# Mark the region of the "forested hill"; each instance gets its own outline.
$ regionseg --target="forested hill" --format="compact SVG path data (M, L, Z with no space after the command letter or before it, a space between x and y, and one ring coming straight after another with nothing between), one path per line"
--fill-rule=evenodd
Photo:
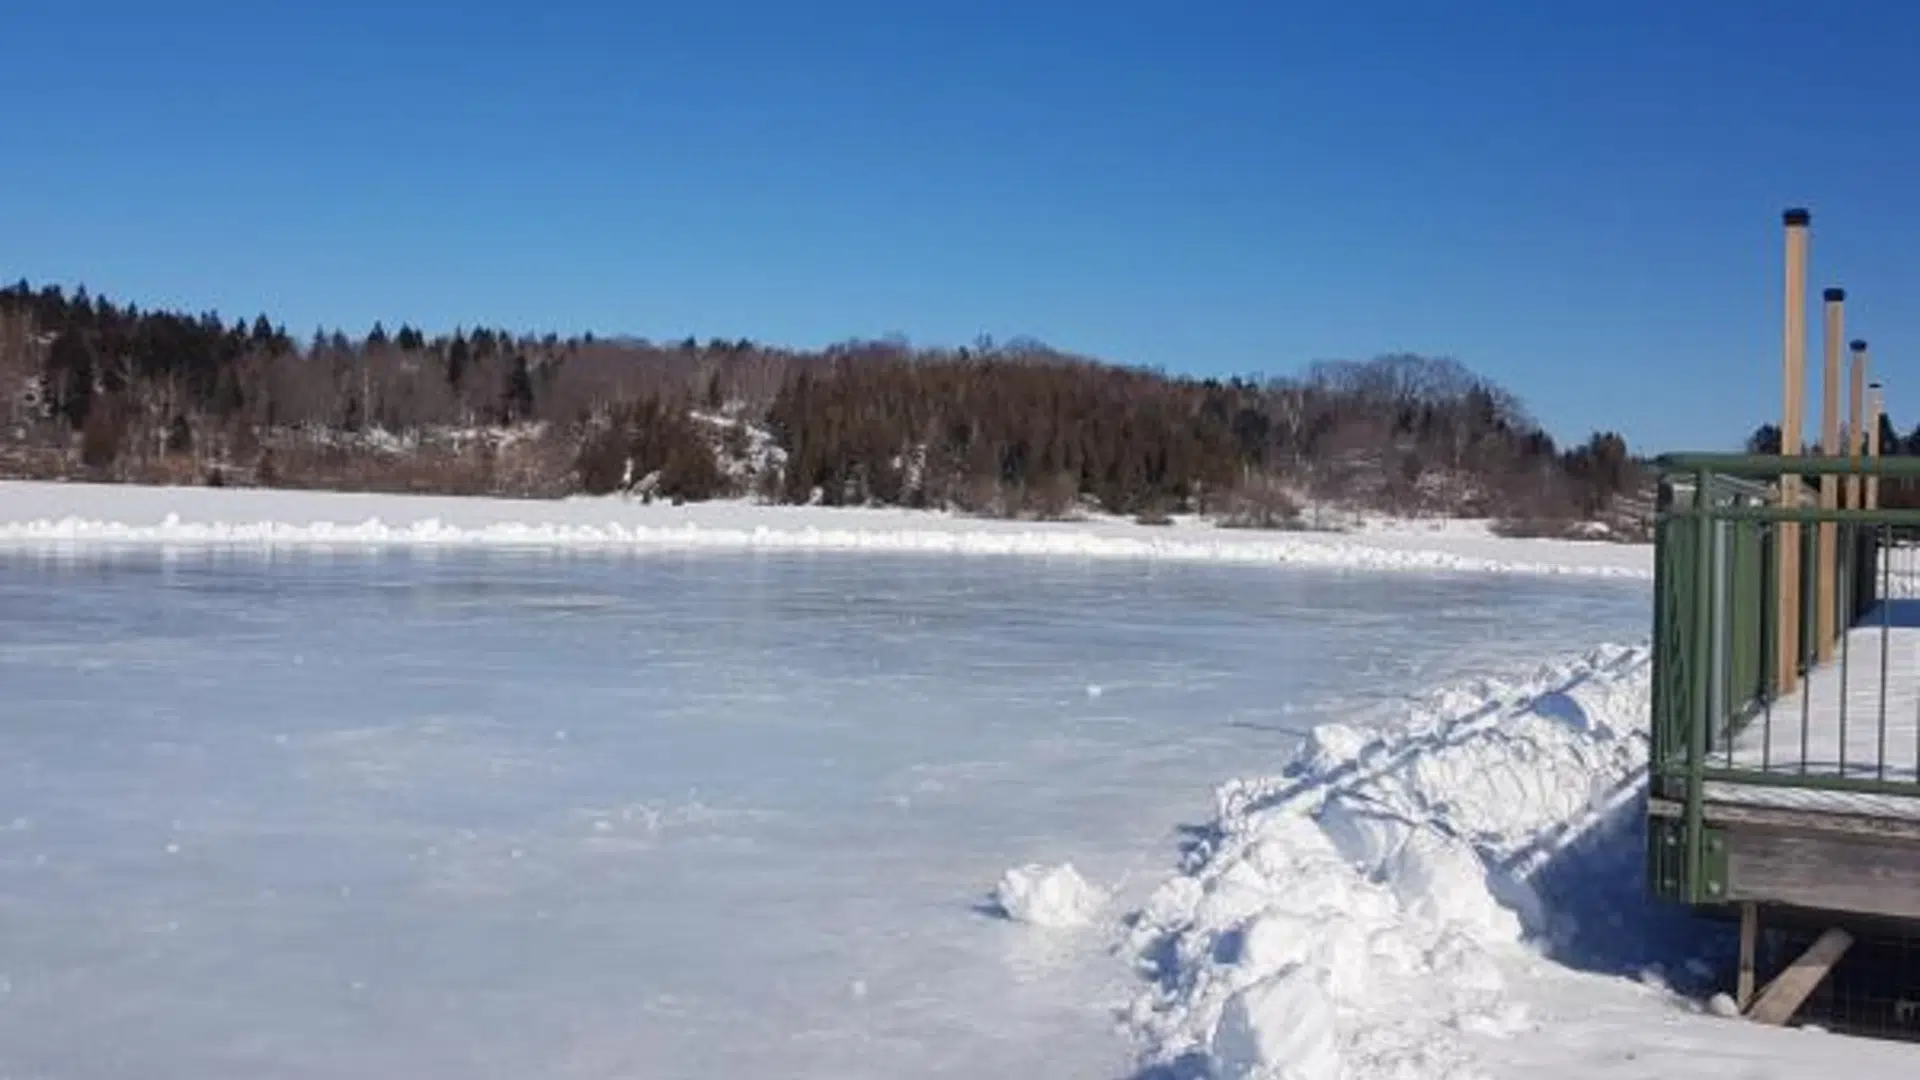
M482 327L431 337L410 326L375 326L358 338L327 329L299 339L266 316L229 323L217 315L143 310L95 295L22 283L0 293L0 471L15 476L543 496L621 490L677 499L754 495L774 501L940 507L985 514L1050 518L1094 510L1151 518L1191 511L1243 526L1289 526L1301 500L1360 509L1493 517L1545 530L1638 514L1639 472L1620 437L1603 432L1568 450L1556 446L1511 395L1451 361L1408 356L1315 365L1295 378L1203 380L1099 363L1026 341L937 349L868 340L803 352L747 341L530 337Z

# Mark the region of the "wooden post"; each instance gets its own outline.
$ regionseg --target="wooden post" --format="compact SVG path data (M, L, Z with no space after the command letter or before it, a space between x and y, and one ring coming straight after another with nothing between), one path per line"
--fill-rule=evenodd
M1839 426L1841 386L1841 360L1845 293L1844 289L1831 287L1824 290L1825 324L1821 412L1821 456L1829 461L1838 458L1841 449ZM1837 634L1837 525L1830 520L1820 522L1817 530L1815 600L1815 656L1820 664L1832 661ZM1819 505L1824 512L1838 509L1842 477L1828 473L1820 478Z
M1857 339L1850 344L1851 361L1850 365L1849 412L1847 452L1853 472L1848 476L1845 505L1849 509L1860 509L1864 507L1863 494L1862 460L1865 447L1865 407L1864 403L1867 360L1867 342Z
M1867 459L1871 465L1877 466L1881 455L1881 443L1882 389L1879 382L1870 384L1866 438L1867 442ZM1869 475L1866 480L1865 491L1866 509L1878 509L1880 504L1879 479L1878 475Z
M1853 944L1853 938L1844 930L1834 928L1826 931L1795 961L1769 984L1747 1012L1749 1019L1765 1024L1784 1025Z
M1755 988L1755 956L1757 949L1758 927L1758 910L1756 904L1749 902L1741 904L1740 911L1739 950L1736 992L1736 1004L1743 1014L1752 1006Z
M1806 282L1810 212L1797 208L1783 212L1786 238L1783 364L1783 403L1780 452L1785 456L1799 455L1802 441L1801 409L1804 392ZM1776 687L1779 694L1790 693L1797 685L1800 647L1800 528L1795 522L1782 522L1777 528L1776 635ZM1780 477L1779 502L1784 507L1797 507L1800 501L1801 479L1797 474Z

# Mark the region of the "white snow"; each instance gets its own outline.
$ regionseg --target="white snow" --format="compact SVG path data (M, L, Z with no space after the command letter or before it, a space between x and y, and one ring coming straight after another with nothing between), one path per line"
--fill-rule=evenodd
M1085 926L1108 900L1106 891L1086 881L1071 864L1053 866L1032 864L1008 869L994 890L994 901L1011 921L1047 928L1067 928Z
M1369 1076L1454 1068L1469 1059L1456 1033L1505 1034L1524 1022L1525 1005L1510 997L1500 961L1521 944L1529 921L1540 934L1572 932L1553 925L1526 880L1539 844L1552 842L1557 831L1612 803L1644 762L1648 658L1640 649L1610 648L1513 684L1486 682L1464 709L1457 693L1437 695L1394 726L1368 733L1337 725L1319 728L1281 776L1222 787L1213 838L1149 901L1132 933L1136 952L1160 983L1134 1007L1136 1025L1157 1058L1171 1061L1202 1047L1226 1075L1281 1076L1296 1052L1312 1062L1297 1075L1332 1080L1344 1059ZM1304 1048L1289 1030L1295 1019L1274 1001L1304 1003L1311 1036Z
M95 544L130 545L235 545L274 548L382 546L548 548L634 550L790 550L1075 557L1385 570L1466 571L1651 578L1651 550L1648 546L1501 538L1490 534L1484 524L1373 523L1363 534L1267 533L1222 529L1192 519L1157 528L1114 519L1064 523L1006 522L911 510L774 506L729 502L675 506L611 497L542 501L281 491L231 488L164 488L0 481L0 546Z
M1217 1073L1226 1080L1257 1080L1276 1076L1291 1080L1338 1080L1344 1070L1333 1005L1309 969L1293 965L1237 991L1227 1002L1210 1041L1210 1054Z
M1742 769L1913 783L1920 781L1920 599L1895 599L1877 606L1841 636L1832 661L1814 667L1795 689L1765 707L1739 732L1725 757L1715 754L1715 763ZM1746 805L1920 819L1920 797L1715 782L1706 791L1714 800Z
M1686 998L1670 985L1676 970L1698 988L1727 984L1728 932L1650 903L1640 876L1650 663L1644 647L1609 646L1518 680L1477 679L1425 698L1396 722L1365 731L1338 724L1318 727L1279 776L1225 784L1209 836L1137 911L1127 941L1150 985L1134 1002L1129 1018L1148 1063L1168 1075L1327 1080L1563 1076L1668 1075L1681 1066L1717 1074L1783 1078L1826 1073L1843 1052L1850 1076L1896 1076L1914 1067L1910 1048L1859 1041L1810 1047L1802 1032L1725 1022L1732 1003L1705 990Z

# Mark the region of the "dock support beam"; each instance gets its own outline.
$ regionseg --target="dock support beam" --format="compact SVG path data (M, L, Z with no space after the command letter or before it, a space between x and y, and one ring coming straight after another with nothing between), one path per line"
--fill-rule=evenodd
M1755 990L1755 964L1758 934L1758 906L1748 901L1740 906L1741 919L1740 924L1738 970L1736 992L1736 1004L1743 1015L1752 1006Z
M1786 1024L1852 945L1853 937L1844 930L1833 928L1826 931L1798 958L1765 988L1746 1014L1751 1021L1777 1026Z

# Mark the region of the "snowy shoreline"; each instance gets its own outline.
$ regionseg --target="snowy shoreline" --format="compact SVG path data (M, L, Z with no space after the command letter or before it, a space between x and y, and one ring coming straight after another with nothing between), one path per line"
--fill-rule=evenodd
M1378 520L1346 533L1241 531L1189 520L1159 527L1112 519L1059 523L1009 522L914 510L777 506L730 502L683 505L641 504L618 498L580 498L547 502L483 498L208 488L166 488L0 481L0 548L52 546L453 547L658 551L801 551L1086 558L1381 570L1444 571L1650 579L1652 550L1646 545L1498 537L1483 522Z

